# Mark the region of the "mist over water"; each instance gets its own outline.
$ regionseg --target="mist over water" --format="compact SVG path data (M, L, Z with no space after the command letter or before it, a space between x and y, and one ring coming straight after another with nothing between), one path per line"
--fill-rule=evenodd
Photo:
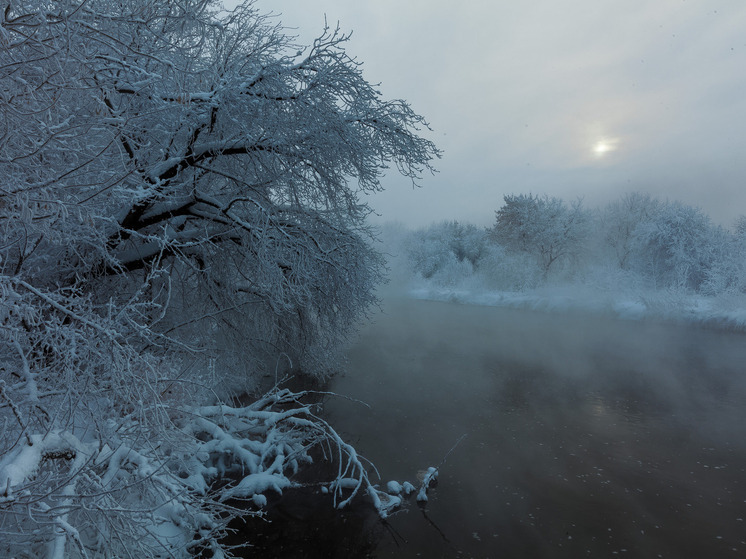
M731 557L746 552L746 378L746 340L742 334L653 323L398 299L391 299L349 350L348 373L334 380L333 391L368 402L370 408L342 398L329 400L324 411L333 425L344 426L343 434L382 471L384 485L390 479L415 481L416 471L438 464L461 435L467 435L441 466L440 481L423 513L411 499L407 509L393 517L378 538L375 557L597 557L618 553L633 557Z

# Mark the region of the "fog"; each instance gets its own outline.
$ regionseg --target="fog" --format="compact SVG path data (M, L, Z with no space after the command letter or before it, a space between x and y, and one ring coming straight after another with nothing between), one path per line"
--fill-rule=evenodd
M346 398L329 398L325 407L326 418L345 427L344 433L382 474L382 487L389 479L415 481L418 472L429 466L440 467L440 481L424 509L412 500L383 526L354 529L366 542L366 557L456 556L555 557L602 556L625 553L637 557L723 556L746 551L743 529L745 512L741 484L746 468L746 360L742 236L713 225L705 214L686 205L635 194L614 210L598 210L586 220L569 206L554 205L548 223L562 215L574 215L568 223L585 223L582 234L572 238L581 248L549 262L536 246L559 241L546 233L568 229L541 225L546 198L516 199L532 207L530 226L514 237L509 229L487 231L470 223L441 222L413 231L400 224L383 228L383 247L389 256L390 283L378 290L383 305L349 347L346 373L333 379L330 390ZM609 233L624 229L626 241ZM634 213L638 201L649 210ZM335 524L340 535L353 532ZM525 222L505 220L512 228ZM620 260L622 244L628 253Z
M262 544L271 557L440 556L720 555L743 552L745 450L746 214L743 147L746 4L741 0L643 0L498 2L286 0L235 1L4 2L0 28L0 557L228 557L238 543L253 558ZM355 338L354 329L374 306L383 260L371 244L383 219L406 223L388 245L394 281L380 291L382 306Z
M349 351L349 372L332 383L335 391L366 402L369 408L351 400L331 399L325 408L330 420L345 424L346 433L357 440L357 449L375 463L386 479L413 480L418 469L441 464L440 482L423 512L411 501L405 511L389 519L391 530L371 534L376 557L450 557L456 554L509 557L602 555L627 551L630 556L718 556L746 550L743 534L743 498L740 486L746 464L744 406L746 402L746 381L742 373L746 350L742 335L646 321L622 321L582 314L557 314L391 298ZM465 434L464 438L441 465L444 455Z
M746 205L742 179L746 171L739 124L746 120L746 106L742 93L746 84L746 45L742 36L746 23L746 5L738 0L633 2L616 0L601 4L590 0L514 2L468 2L424 1L259 0L258 7L280 14L278 20L298 34L300 44L310 44L325 22L353 33L347 50L362 63L365 74L388 98L404 98L432 123L432 136L444 153L436 176L423 176L421 191L392 173L385 182L386 191L369 199L382 221L401 220L417 227L439 219L469 220L487 226L505 193L546 193L570 199L581 195L590 205L603 204L623 191L638 190L700 206L719 223L730 225Z

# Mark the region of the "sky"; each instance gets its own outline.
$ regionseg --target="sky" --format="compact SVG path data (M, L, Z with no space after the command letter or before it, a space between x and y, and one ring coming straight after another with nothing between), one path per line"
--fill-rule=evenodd
M546 194L570 201L580 196L588 207L600 206L626 192L639 191L701 207L716 222L728 226L746 210L746 2L740 0L596 0L256 0L261 12L273 12L301 43L308 44L323 30L324 18L353 34L346 49L362 63L365 78L379 85L384 97L405 99L430 122L433 131L429 135L443 152L436 175L424 175L420 189L392 172L382 180L386 191L369 198L379 221L399 221L415 226L452 219L490 226L505 194Z

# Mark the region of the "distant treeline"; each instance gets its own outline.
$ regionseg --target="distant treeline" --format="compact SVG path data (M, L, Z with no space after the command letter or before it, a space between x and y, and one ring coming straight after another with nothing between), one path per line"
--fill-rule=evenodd
M588 209L578 200L568 203L556 197L519 194L505 196L503 206L497 210L494 224L487 228L454 221L438 223L422 229L401 233L399 241L406 271L437 285L454 286L470 283L488 289L516 291L535 288L548 283L581 283L609 289L620 287L644 290L672 289L707 295L746 292L746 216L738 219L732 231L715 224L702 210L676 201L663 201L642 193L630 193L602 208Z

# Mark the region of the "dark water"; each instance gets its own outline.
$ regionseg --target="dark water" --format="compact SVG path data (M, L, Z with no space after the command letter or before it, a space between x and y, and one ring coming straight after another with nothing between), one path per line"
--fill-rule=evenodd
M370 409L340 398L326 405L327 418L382 472L384 483L390 479L415 481L416 471L437 464L462 435L468 434L441 467L440 481L424 511L412 501L386 525L367 526L366 557L746 557L746 336L696 328L419 301L392 301L349 351L349 373L335 380L331 389L369 403Z

